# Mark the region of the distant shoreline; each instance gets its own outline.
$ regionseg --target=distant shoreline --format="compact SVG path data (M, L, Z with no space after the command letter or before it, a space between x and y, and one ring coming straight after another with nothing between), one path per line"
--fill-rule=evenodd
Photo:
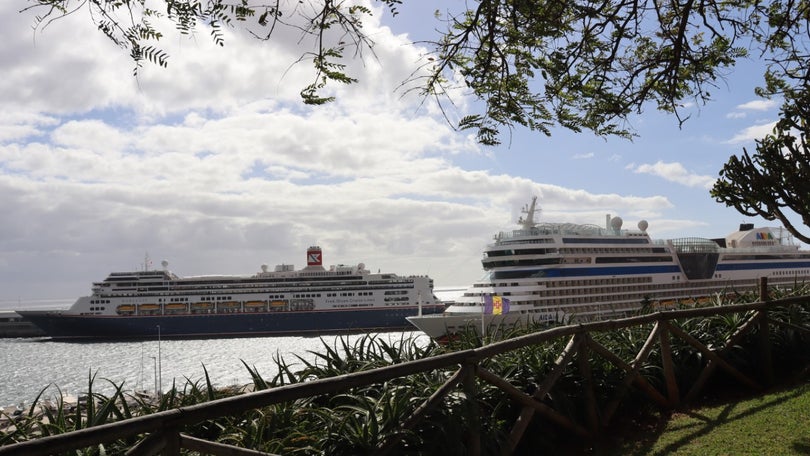
M65 309L70 307L74 302L76 298L55 298L51 299L30 299L26 300L18 299L17 300L5 299L0 300L0 311L12 311L20 309L35 310L42 310Z

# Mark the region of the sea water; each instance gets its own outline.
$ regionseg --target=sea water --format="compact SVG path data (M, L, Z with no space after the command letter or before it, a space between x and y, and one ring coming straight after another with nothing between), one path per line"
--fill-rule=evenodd
M252 379L246 365L255 370L268 381L277 371L275 358L283 358L288 365L304 367L298 357L309 362L317 361L315 353L324 353L324 343L333 348L343 337L350 343L365 335L339 336L297 337L267 337L220 339L161 340L126 342L60 342L42 338L0 339L0 352L4 354L0 371L0 407L31 403L41 391L46 390L42 398L54 398L60 393L74 398L86 394L93 376L93 391L108 395L121 385L124 391L167 391L173 384L182 389L188 381L197 382L204 389L206 372L214 385L219 387L252 384ZM392 342L411 337L426 338L421 332L389 332L373 334Z
M69 342L53 341L47 338L18 338L0 339L0 409L10 405L29 404L43 391L43 398L53 399L59 394L75 398L87 393L91 377L93 391L108 395L120 386L124 391L165 391L175 385L181 388L189 382L199 382L200 387L205 387L205 373L216 387L248 385L253 381L246 365L255 370L266 380L277 374L276 359L281 358L289 365L303 367L302 359L310 363L317 359L316 353L325 353L325 344L332 348L344 337L351 343L366 334L339 336L274 337L169 340L102 342ZM43 310L67 308L73 303L73 299L19 301L0 300L0 310L30 309ZM417 331L374 333L390 342L412 338L428 342L427 336Z
M316 353L325 353L325 346L333 347L344 338L351 344L365 334L340 336L274 337L161 340L105 342L70 342L54 341L47 338L9 338L0 340L0 408L12 405L29 404L44 390L42 398L55 398L59 394L74 398L86 394L92 381L93 391L108 395L119 387L126 391L142 391L153 393L158 390L165 391L175 385L181 388L189 382L199 382L200 387L205 387L205 373L216 387L248 385L253 382L247 366L257 371L266 380L277 374L277 359L283 359L287 365L303 367L303 361L314 362L317 358ZM0 310L29 309L55 309L69 307L73 300L42 300L24 302L0 301ZM411 337L427 339L422 333L405 331L372 334L392 342Z

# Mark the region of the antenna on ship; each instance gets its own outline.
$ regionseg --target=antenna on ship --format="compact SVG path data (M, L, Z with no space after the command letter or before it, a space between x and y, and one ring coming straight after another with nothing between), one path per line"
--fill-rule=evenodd
M151 266L151 260L149 256L148 252L145 252L144 258L143 269L145 272L148 271Z
M524 229L530 229L534 227L536 223L534 219L535 212L539 209L536 208L536 201L537 197L533 196L530 204L525 206L522 211L526 215L525 219L522 217L519 218L518 223L522 225Z

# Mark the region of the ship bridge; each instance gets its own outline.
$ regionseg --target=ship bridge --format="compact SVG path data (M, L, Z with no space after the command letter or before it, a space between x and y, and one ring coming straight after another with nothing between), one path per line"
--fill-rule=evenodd
M719 258L720 246L717 242L709 239L693 237L674 239L669 242L676 252L682 270L689 280L708 279L713 277L717 264Z

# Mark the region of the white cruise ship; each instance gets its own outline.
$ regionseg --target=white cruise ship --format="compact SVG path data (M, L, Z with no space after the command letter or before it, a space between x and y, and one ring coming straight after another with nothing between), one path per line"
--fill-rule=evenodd
M41 329L46 335L54 339L108 339L263 336L332 334L346 332L389 331L411 328L405 318L409 316L441 312L445 306L433 295L433 280L427 276L402 276L392 273L371 273L362 262L356 266L337 265L323 268L321 247L311 246L307 251L307 266L297 271L292 265L282 264L271 271L263 264L261 272L248 276L222 275L179 277L167 269L168 263L163 262L163 269L111 273L103 281L93 283L92 294L78 299L68 310L17 310L18 314Z
M801 250L784 229L756 228L751 224L742 224L737 231L718 239L690 238L654 240L647 234L648 222L641 220L635 230L622 228L622 218L606 216L606 226L537 222L534 217L539 210L535 196L526 208L516 230L495 234L494 242L486 247L482 261L485 276L470 287L440 314L408 317L408 321L437 341L468 328L481 332L532 322L570 322L623 317L636 312L645 305L661 308L698 303L718 295L731 295L756 290L760 277L767 277L770 285L791 287L810 279L810 252ZM483 305L493 297L502 298L504 306L493 308Z

